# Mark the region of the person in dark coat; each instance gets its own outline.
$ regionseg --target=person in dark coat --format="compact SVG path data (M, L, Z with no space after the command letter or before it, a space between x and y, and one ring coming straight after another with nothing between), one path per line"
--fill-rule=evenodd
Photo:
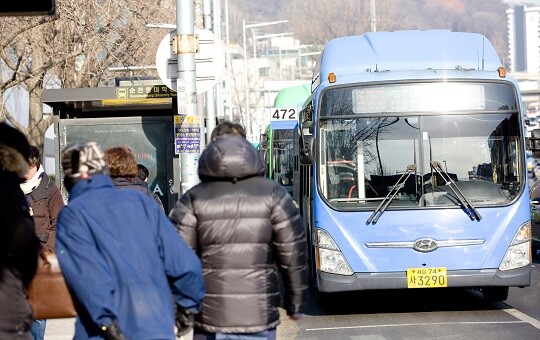
M41 153L38 147L31 145L28 161L28 171L25 177L25 182L20 185L30 205L36 231L36 234L42 245L42 250L50 252L54 252L55 246L57 219L60 211L64 205L62 196L58 187L49 177L45 172L41 162ZM31 332L33 336L34 340L43 340L45 336L46 320L34 320L31 327Z
M280 293L278 271L282 274L285 289L284 308L292 320L299 319L304 308L307 290L306 230L297 206L285 189L274 181L264 177L265 167L257 151L241 134L231 130L232 135L217 135L202 153L199 162L198 172L201 182L186 192L178 201L169 216L189 246L196 251L202 261L206 290L202 311L195 319L195 339L233 338L243 336L275 339L279 318Z
M109 174L115 186L120 189L131 189L140 191L153 198L161 207L163 210L163 205L158 195L149 190L148 183L138 177L139 169L137 165L135 156L129 148L122 146L108 148L105 152L105 159L109 168Z
M36 271L40 243L35 234L34 222L30 213L28 203L20 187L28 168L26 160L29 155L29 144L22 133L0 121L0 235L0 297L0 339L33 339L30 330L33 311L28 299L27 288Z
M29 169L25 177L26 181L21 184L21 188L25 194L29 202L35 223L37 237L39 238L45 250L51 252L55 252L56 227L58 215L64 204L62 196L58 187L45 172L41 162L41 153L38 147L34 146L30 146L30 155L28 161Z
M61 159L64 175L64 184L69 193L69 202L62 210L58 219L57 242L57 256L67 284L72 294L77 312L75 339L177 339L174 331L175 317L195 314L199 311L204 292L204 286L200 261L177 233L171 222L155 202L147 195L135 190L117 190L107 175L103 153L96 143L68 145L62 152ZM180 312L175 312L174 303L179 307Z

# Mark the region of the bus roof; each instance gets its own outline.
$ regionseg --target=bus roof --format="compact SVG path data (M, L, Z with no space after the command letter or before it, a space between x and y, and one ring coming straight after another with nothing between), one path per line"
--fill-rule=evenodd
M372 32L361 35L338 38L329 41L319 58L314 70L313 82L321 82L327 79L329 73L333 73L337 76L364 73L390 71L445 70L480 70L495 71L502 66L500 59L490 42L481 34L461 32L453 32L446 30L411 30L407 31L381 32Z
M279 91L274 101L274 107L283 107L281 108L290 107L295 107L303 104L306 99L310 96L311 92L309 84L302 84L304 85L293 86L284 88Z

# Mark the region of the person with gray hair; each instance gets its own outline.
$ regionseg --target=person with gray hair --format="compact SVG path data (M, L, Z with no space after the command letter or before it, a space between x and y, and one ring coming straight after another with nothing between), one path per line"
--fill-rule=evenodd
M175 323L180 333L188 331L188 317L200 311L204 288L200 262L195 254L180 237L160 207L147 194L134 190L117 190L108 176L104 153L96 143L70 145L62 151L61 162L64 173L64 183L69 192L69 203L63 208L58 219L57 242L57 256L67 284L72 294L77 312L75 339L177 339L174 331Z

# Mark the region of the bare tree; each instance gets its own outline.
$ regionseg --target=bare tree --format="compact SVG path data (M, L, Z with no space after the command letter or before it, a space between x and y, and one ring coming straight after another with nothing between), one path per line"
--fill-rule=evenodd
M296 37L301 40L304 44L324 45L331 39L344 36L358 35L371 30L371 10L369 1L339 0L328 0L308 1L292 0L288 11L288 15ZM376 5L376 16L377 30L391 30L395 26L397 18L401 15L396 0L377 0Z
M5 119L25 133L33 144L42 145L44 140L44 134L51 122L48 115L44 115L40 98L44 88L53 86L66 88L87 87L110 84L114 77L107 69L112 66L153 65L157 46L166 32L150 31L145 24L157 21L170 23L175 13L169 9L174 7L174 0L149 0L145 1L115 0L57 0L57 14L52 17L17 17L0 19L0 66L2 70L0 89L4 95L9 89L17 87L29 93L29 126L22 126L15 118L15 112L9 112L3 101L0 105L0 119Z
M377 31L444 29L455 31L465 31L484 34L494 45L500 55L504 57L507 53L507 28L505 11L507 7L502 0L483 1L479 0L376 0L376 25ZM362 34L371 30L371 16L370 1L344 0L320 0L316 1L298 0L291 0L287 2L281 1L282 13L286 13L295 35L303 44L324 45L331 39L338 37Z
M15 119L16 113L0 102L0 120L6 119L24 132L35 145L42 145L44 134L51 121L44 113L40 99L43 88L52 87L72 88L111 85L116 74L111 74L108 68L114 66L153 65L157 46L166 32L146 28L147 23L156 22L175 23L175 0L57 0L57 14L52 17L32 17L0 18L0 90L4 98L24 92L28 94L29 126L23 126ZM255 21L289 20L287 26L278 25L268 26L268 33L290 29L302 44L319 46L324 45L331 39L341 36L361 34L371 29L370 1L346 0L272 0L229 0L231 42L240 42L242 37L242 20ZM377 31L386 31L408 29L445 29L476 32L486 35L502 57L507 54L506 5L500 0L485 1L477 0L376 0ZM257 87L256 80L250 81L249 87ZM241 102L242 95L237 95L234 101ZM154 71L145 71L152 75L156 75Z

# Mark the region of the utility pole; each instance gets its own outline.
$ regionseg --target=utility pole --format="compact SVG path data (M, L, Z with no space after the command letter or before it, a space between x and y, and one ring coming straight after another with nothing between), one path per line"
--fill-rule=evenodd
M246 21L242 19L243 41L243 48L244 56L243 54L244 62L244 69L243 71L245 75L244 80L244 97L245 104L243 118L243 122L247 133L250 134L251 132L249 118L250 120L250 101L249 94L250 96L249 87L249 75L248 66L247 55L246 32L245 34L246 26Z
M213 15L214 21L213 19L214 34L217 40L223 42L222 25L221 4L221 0L213 0ZM216 86L216 112L217 116L222 117L224 116L224 97L223 90L224 92L223 80L222 76ZM227 53L228 55L228 48Z
M226 45L226 64L227 74L226 83L227 93L228 115L229 121L233 121L233 115L232 90L231 86L232 80L232 76L233 76L231 68L232 68L230 54L230 38L229 21L228 0L225 0L225 23Z
M376 32L376 13L375 0L371 0L370 2L371 14L371 30L372 32Z
M177 82L177 94L184 90L186 94L185 103L177 99L177 110L180 120L181 131L188 130L191 136L198 134L198 138L192 138L192 144L181 147L179 158L181 174L180 183L181 183L180 194L181 195L199 182L197 173L200 150L200 134L203 129L201 120L197 113L196 69L195 58L195 54L198 49L198 38L194 34L194 5L193 0L176 0L176 21L177 35L173 40L173 51L178 57L178 69L177 78L182 80ZM182 88L182 84L186 87Z
M215 94L214 92L217 86L214 86L208 90L205 95L206 99L206 144L210 143L211 139L211 133L216 126L216 105ZM212 16L212 0L203 0L203 22L204 28L210 30L210 31L214 30ZM221 86L221 82L218 82L218 86Z

